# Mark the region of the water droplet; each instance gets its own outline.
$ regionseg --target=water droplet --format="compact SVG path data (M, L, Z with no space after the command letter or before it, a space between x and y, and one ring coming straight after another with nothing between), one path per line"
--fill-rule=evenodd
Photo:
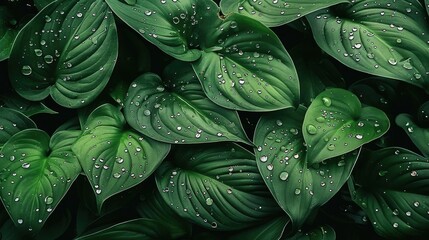
M148 10L147 10L143 13L147 16L151 16L152 15L152 11Z
M397 65L397 60L393 58L389 58L388 60L389 64L394 65L392 66Z
M362 122L358 122L358 124L356 124L360 127L363 127L364 125L364 123Z
M32 72L32 68L28 65L24 65L21 70L21 73L26 76L30 75Z
M79 12L76 14L78 18L80 18L84 15L80 12Z
M412 204L416 207L419 207L420 203L417 201Z
M264 155L260 157L260 161L263 162L267 162L268 158L266 155Z
M354 46L356 49L360 49L362 46L362 44L360 43L355 43Z
M337 166L341 167L346 165L344 164L346 164L344 160L340 160L337 165Z
M331 151L335 150L335 145L333 144L329 144L327 147L328 150Z
M45 55L44 60L47 64L51 64L53 62L53 58L52 55Z
M283 124L284 123L280 120L276 120L276 125L278 126L282 126Z
M327 107L330 107L332 103L331 99L327 97L323 97L322 100L323 104Z
M119 173L115 173L114 172L113 177L117 179L121 177L121 174Z
M230 28L234 29L237 28L237 22L233 21L231 21L230 24Z
M279 176L280 179L284 181L288 179L289 175L288 172L284 172L286 171L282 172L281 172Z
M213 204L213 199L209 198L206 199L206 203L209 207L210 206Z
M40 49L35 49L34 51L36 56L42 56L43 54L42 50Z
M321 116L319 117L317 117L316 120L317 122L321 123L325 122L325 118Z
M380 170L382 171L379 171L378 175L382 177L386 175L388 171L384 170Z
M396 228L400 225L397 223L393 223L393 227Z
M302 191L298 188L296 188L294 192L296 194L294 195L299 195L301 192Z
M150 116L151 112L151 111L147 109L143 111L143 114L146 116Z
M19 224L23 224L23 219L17 219L17 223Z
M313 135L315 135L317 133L317 129L314 125L310 124L308 125L307 126L307 130L308 134Z
M356 139L361 140L363 137L363 135L359 134L358 133L355 137Z
M411 212L409 211L407 211L406 214L406 216L411 216Z
M270 171L274 170L273 169L273 165L272 164L268 164L270 165L267 165L267 169Z
M212 228L217 228L217 223L216 222L212 222L211 225Z
M47 198L46 196L44 200L45 204L52 204L53 202L53 198L49 196L47 196Z
M51 19L52 20L50 16L46 15L45 16L45 22L49 23L50 21L51 23Z
M22 166L22 168L27 169L30 167L30 163L23 163Z
M96 192L96 194L101 194L102 190L101 192L101 189L97 189Z

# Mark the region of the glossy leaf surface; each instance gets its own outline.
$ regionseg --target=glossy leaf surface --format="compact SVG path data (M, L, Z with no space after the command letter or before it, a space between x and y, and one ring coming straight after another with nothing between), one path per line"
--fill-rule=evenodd
M178 62L174 62L165 69L163 80L157 74L147 73L137 78L131 85L128 92L128 96L125 105L125 115L129 124L135 129L149 137L159 141L170 143L203 143L225 141L236 141L248 143L247 137L242 127L237 113L232 110L225 109L215 104L206 97L198 80L189 64Z
M10 56L9 67L9 74L13 87L21 96L29 100L38 101L50 96L59 104L65 107L75 108L83 106L94 100L106 85L113 70L117 55L117 36L113 15L108 8L107 4L100 0L59 0L45 8L26 25L18 35Z
M342 5L310 14L307 18L312 29L315 40L323 50L350 68L374 75L405 81L423 88L428 92L429 86L428 64L429 58L429 31L428 18L423 7L418 0L379 1L367 0L359 0L347 5Z
M15 134L25 129L32 128L36 128L36 124L29 118L22 113L18 111L8 108L0 107L0 150L6 142Z
M172 161L166 161L159 167L156 173L156 180L158 188L165 202L180 216L200 226L211 229L224 230L242 229L263 222L270 216L276 215L279 209L266 188L256 166L254 155L236 144L228 143L223 143L199 148L189 146L178 148L172 156Z
M262 116L256 127L254 139L257 164L260 172L266 184L278 203L291 219L294 229L298 230L312 213L336 194L349 177L357 159L358 151L353 152L342 156L327 160L322 163L317 163L313 164L309 158L305 144L303 135L300 131L304 118L305 108L301 107L296 111L290 109L274 112Z
M170 145L158 142L151 139L147 138L128 128L121 112L111 104L105 104L94 110L89 116L85 124L83 132L79 138L73 146L73 150L76 154L83 169L96 195L98 209L100 210L102 205L105 200L113 195L125 190L140 183L148 177L159 165L169 151Z
M16 29L17 21L12 15L8 8L4 6L0 6L0 57L0 61L2 61L8 58L9 57L13 42L14 41L17 34L18 34L18 30Z
M358 98L352 93L343 89L333 88L325 91L319 94L310 105L306 114L302 128L303 135L308 148L308 159L309 163L319 163L326 159L338 156L356 149L365 144L381 136L386 133L390 126L389 120L384 112L376 108L368 106L362 107Z
M49 216L64 196L76 178L81 173L81 168L77 159L71 150L71 146L79 134L79 131L62 131L58 132L50 138L44 131L36 129L28 129L20 132L11 137L5 144L0 152L0 163L1 167L0 177L4 185L0 192L2 201L12 220L16 226L22 229L35 232L39 231Z

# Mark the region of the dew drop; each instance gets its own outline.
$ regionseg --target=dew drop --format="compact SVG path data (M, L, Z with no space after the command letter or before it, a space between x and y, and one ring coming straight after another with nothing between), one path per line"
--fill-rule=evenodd
M327 107L330 107L332 103L331 99L327 97L323 97L322 100L323 104Z
M260 161L263 162L267 162L268 158L266 155L264 155L260 157Z
M210 206L213 204L213 199L209 198L206 199L206 203L209 207Z
M288 172L284 172L286 171L282 172L281 172L279 176L280 179L284 181L288 179L289 175Z
M396 228L400 225L397 223L393 223L393 227Z
M317 117L316 120L317 122L321 123L325 122L325 118L321 116L319 117Z
M363 135L359 134L358 133L355 137L356 139L361 140L363 137Z
M317 129L314 125L310 124L308 125L307 126L307 130L308 134L313 135L315 135L317 133Z
M151 115L151 111L147 109L143 111L143 114L146 116L150 116Z
M393 66L397 65L397 60L393 58L389 58L388 60L389 64L393 65Z
M19 224L23 224L23 219L17 219L17 223Z
M22 166L22 168L27 169L30 167L30 163L23 163Z
M302 191L298 188L296 188L294 192L296 194L294 195L299 195L301 192Z
M53 62L53 58L52 55L46 55L44 56L44 60L47 64L51 64Z
M327 147L328 150L331 151L335 150L335 145L333 144L329 144Z
M49 196L47 196L47 198L46 196L44 200L45 204L52 204L53 202L53 198Z
M340 160L337 164L337 166L341 167L344 166L346 165L344 164L346 164L344 160Z
M26 76L30 75L32 72L32 68L28 65L24 65L21 70L21 73Z
M35 49L34 52L36 56L42 56L43 53L41 49Z
M101 194L102 190L101 192L101 189L97 189L96 192L96 194Z

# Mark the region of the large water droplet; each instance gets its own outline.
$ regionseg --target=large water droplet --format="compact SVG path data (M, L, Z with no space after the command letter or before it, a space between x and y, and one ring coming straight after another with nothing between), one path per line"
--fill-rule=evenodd
M36 56L42 56L43 54L42 50L40 49L35 49L34 52Z
M51 64L53 62L53 58L52 55L46 55L44 56L44 60L47 64Z
M284 181L288 179L289 175L288 172L284 172L286 171L282 172L281 172L279 176L280 179Z
M26 76L30 75L32 72L32 68L28 65L24 65L21 70L21 73Z
M328 150L331 151L335 150L335 145L333 144L329 144L327 147Z
M206 203L209 207L210 206L213 204L213 199L209 198L206 199Z
M53 202L53 198L49 196L47 196L47 198L46 196L44 200L45 204L52 204Z
M315 135L317 133L317 129L314 125L310 124L308 125L307 126L307 130L308 134L313 135Z
M332 103L331 99L327 97L323 97L322 100L323 104L327 107L330 107Z
M30 167L30 163L23 163L22 166L22 168L27 169Z
M268 158L266 155L264 155L260 157L260 161L263 162L267 162Z

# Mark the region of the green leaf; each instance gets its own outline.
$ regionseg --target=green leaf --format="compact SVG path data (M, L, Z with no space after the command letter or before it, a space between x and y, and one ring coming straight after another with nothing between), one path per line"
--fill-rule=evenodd
M335 240L336 238L336 234L334 229L328 225L322 225L305 232L302 231L287 239L290 240Z
M0 150L6 142L15 134L25 129L32 128L36 128L36 124L32 120L22 113L18 111L4 107L0 107Z
M33 0L34 4L34 5L39 11L43 9L45 7L51 3L55 1L56 0Z
M399 148L388 148L367 153L362 156L362 167L356 172L354 179L358 187L354 192L352 188L353 199L366 213L376 232L380 235L388 239L406 238L410 239L413 236L424 236L428 234L429 216L429 160L414 153L408 150Z
M284 230L290 220L284 216L280 216L282 217L277 217L270 220L265 223L261 224L258 226L243 230L242 231L227 238L229 240L240 240L244 239L263 240L267 239L274 240L279 240L283 234Z
M419 86L428 92L429 86L429 64L429 30L428 19L420 2L416 0L403 0L382 2L370 0L360 0L348 5L341 5L328 9L315 12L307 17L313 32L314 37L319 46L326 52L350 68L370 74L404 81Z
M140 218L142 219L136 219L120 223L107 228L88 235L76 238L76 240L96 240L100 239L133 240L144 240L167 239L172 239L163 229L168 226L165 223L150 219Z
M255 19L270 27L279 26L291 22L312 12L332 6L341 3L348 3L351 1L345 0L320 0L316 1L314 0L263 0L259 1L249 0L221 0L220 4L222 11L225 15L235 12Z
M192 227L189 222L185 221L172 210L163 199L163 198L156 188L155 191L147 193L143 196L145 197L136 207L139 214L142 218L153 219L162 222L166 224L165 230L171 235L173 239L175 239L189 235L192 231Z
M29 101L15 94L5 94L0 96L0 106L9 108L14 109L21 112L27 116L30 117L34 115L42 113L53 114L57 114L57 112L51 109L41 102L35 102Z
M297 106L299 101L299 86L298 77L293 62L283 45L274 32L257 21L237 14L233 14L220 22L206 22L207 27L201 29L201 34L205 39L201 58L192 64L208 97L217 104L227 108L246 111L269 111Z
M297 110L289 109L266 114L262 116L256 127L254 138L256 157L259 170L266 184L278 203L291 219L294 229L299 229L313 212L319 207L324 204L336 194L349 177L357 159L358 151L335 158L327 160L320 164L318 163L313 164L309 158L306 149L303 135L299 131L304 120L305 109L301 107Z
M170 150L170 145L161 143L142 136L129 128L126 124L125 120L121 112L111 104L104 104L93 111L89 116L83 128L84 130L81 135L72 148L78 159L96 195L97 205L99 212L105 200L113 195L135 186L145 180L158 166Z
M201 143L225 141L236 141L249 143L238 116L237 112L223 108L215 104L206 97L198 80L194 73L190 64L176 61L165 68L163 81L158 75L150 73L146 73L135 80L130 86L125 104L125 115L130 126L149 137L159 141L170 143Z
M395 120L396 124L404 130L408 136L424 156L429 157L429 150L428 146L429 140L429 129L427 128L423 128L416 124L412 116L408 114L399 114L396 118Z
M37 232L42 227L46 220L64 196L74 181L81 172L81 168L77 159L71 150L71 146L79 134L79 131L61 131L49 138L48 134L41 130L35 129L28 129L20 132L11 137L6 143L0 152L0 177L3 183L0 193L2 201L12 220L17 227L30 231Z
M234 230L241 229L258 224L279 212L279 208L270 195L258 171L253 154L244 149L238 145L230 143L220 143L211 145L197 146L180 146L172 156L172 161L165 161L156 172L156 180L158 188L164 200L179 216L205 228L221 230Z
M117 41L116 28L113 15L104 1L100 0L58 0L45 8L34 17L22 30L18 35L11 53L9 64L9 75L14 89L23 97L32 101L40 101L49 95L59 104L65 107L78 108L88 104L96 98L106 85L113 70L118 52L117 47Z
M386 133L390 126L389 120L384 112L376 108L368 106L363 108L358 98L352 93L343 89L333 88L320 93L314 100L307 111L302 128L304 138L307 145L307 159L309 163L319 163L326 159L338 156L356 149L365 144L381 136Z
M0 61L2 61L8 58L10 58L9 57L13 42L14 42L15 38L18 33L18 29L16 29L17 21L12 15L10 11L7 7L3 6L0 6L0 57Z
M429 17L429 0L425 0L425 3L424 1L426 8L427 14Z
M105 0L117 16L141 35L148 41L160 48L164 52L182 61L194 61L200 57L202 52L198 49L199 41L199 35L196 30L199 26L202 19L208 18L215 21L218 18L217 13L218 7L212 0L205 0L199 1L193 0L171 1L136 0L134 4L127 4L117 0Z

